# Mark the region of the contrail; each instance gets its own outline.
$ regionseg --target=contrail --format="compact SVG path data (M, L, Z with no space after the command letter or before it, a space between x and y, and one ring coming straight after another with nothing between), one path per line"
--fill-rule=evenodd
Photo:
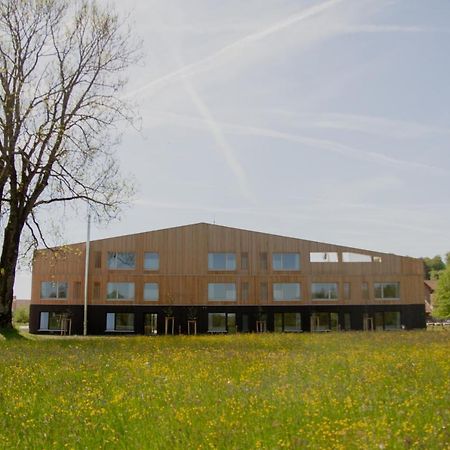
M311 148L319 149L327 152L340 154L353 159L357 159L368 162L375 162L381 164L403 168L423 169L438 174L449 174L450 171L446 168L409 160L404 160L373 151L367 151L347 145L331 140L309 137L290 133L283 132L273 129L249 126L226 122L220 122L220 128L222 133L230 133L240 135L261 136L305 145L306 149ZM162 113L168 117L181 119L184 126L204 127L204 120L172 113ZM215 126L219 127L217 121Z
M227 45L216 52L204 58L193 63L187 64L180 68L150 82L131 92L124 94L123 98L127 98L160 85L171 80L191 75L197 72L203 66L234 50L244 47L247 43L256 42L300 22L317 15L345 0L327 0L321 4L310 7L301 12L286 19L278 22L270 26L265 29L248 35L232 43Z
M237 178L242 194L250 201L254 200L248 185L246 174L242 166L235 156L233 150L227 142L223 133L217 122L214 118L206 104L202 100L192 85L186 78L183 79L186 90L200 114L203 118L217 145L231 170Z

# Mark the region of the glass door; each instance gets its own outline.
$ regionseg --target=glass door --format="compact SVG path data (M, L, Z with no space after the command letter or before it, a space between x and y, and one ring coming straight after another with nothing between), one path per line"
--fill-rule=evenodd
M144 315L144 334L147 335L155 335L158 333L157 328L157 314L153 313L148 313Z

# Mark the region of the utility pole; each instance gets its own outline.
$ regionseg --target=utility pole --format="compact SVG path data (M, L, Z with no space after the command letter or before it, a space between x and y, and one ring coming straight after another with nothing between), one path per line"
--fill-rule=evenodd
M87 319L88 297L88 290L89 282L88 278L89 272L90 247L90 231L91 219L90 210L90 206L88 203L87 216L87 233L86 242L85 265L84 290L84 306L83 329L83 335L86 336L87 334Z

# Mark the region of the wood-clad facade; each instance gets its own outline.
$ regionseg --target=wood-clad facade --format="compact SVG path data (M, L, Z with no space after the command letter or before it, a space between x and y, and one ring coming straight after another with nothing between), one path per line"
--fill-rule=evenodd
M165 332L167 315L174 318L169 324L177 332L186 333L188 319L195 320L198 332L256 331L261 328L270 331L301 331L337 329L373 329L418 328L426 326L423 296L423 265L418 259L208 224L202 223L99 240L91 242L88 283L88 333L93 334L127 332L156 334ZM60 317L71 317L71 333L82 333L84 291L85 243L49 250L38 250L34 256L30 326L32 332L57 332Z

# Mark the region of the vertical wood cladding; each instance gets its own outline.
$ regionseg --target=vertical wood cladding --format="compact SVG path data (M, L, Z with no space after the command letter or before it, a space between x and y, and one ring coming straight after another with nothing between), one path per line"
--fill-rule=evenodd
M240 306L247 305L341 305L392 305L423 304L423 263L418 259L304 240L201 223L173 228L92 241L91 250L88 297L91 305L188 305ZM32 303L42 305L81 305L84 301L76 286L84 286L84 271L85 243L80 243L50 250L36 251L33 264ZM208 271L208 256L209 252L236 253L237 269L230 271ZM236 283L237 301L208 301L208 283ZM42 281L68 281L68 298L64 300L40 299L40 286ZM273 301L273 283L301 283L301 301ZM113 282L131 282L135 284L135 300L106 300L107 284ZM300 271L275 271L272 266L272 253L300 253ZM338 300L311 300L311 284L313 283L338 283L340 294ZM400 282L400 300L378 300L374 298L373 286L374 282ZM112 270L108 268L108 252L134 252L136 265L134 270L120 269ZM342 262L342 252L352 252L381 258L381 262ZM310 252L335 252L339 254L339 262L310 262ZM148 301L143 299L144 283L159 283L159 301ZM159 270L144 270L144 252L155 252L159 254ZM363 283L368 283L369 290L367 299L363 294ZM344 294L344 283L350 283L348 299Z

